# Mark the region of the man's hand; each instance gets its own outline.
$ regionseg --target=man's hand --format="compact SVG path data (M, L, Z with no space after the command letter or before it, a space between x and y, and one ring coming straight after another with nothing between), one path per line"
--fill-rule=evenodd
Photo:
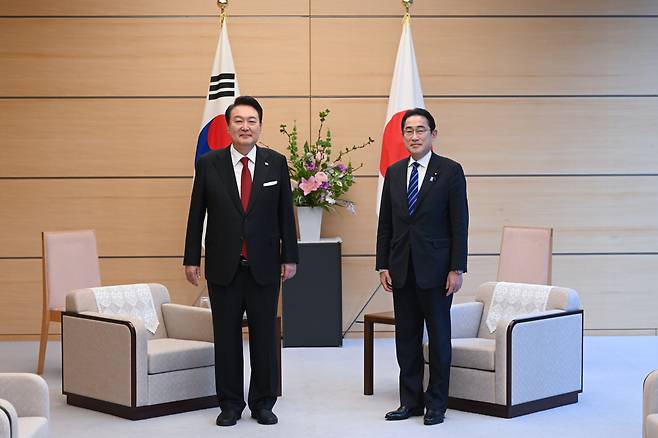
M281 277L283 281L285 281L294 277L296 273L296 264L294 263L282 263L281 266Z
M459 291L462 285L463 281L463 274L454 271L450 271L448 275L447 280L445 287L447 291L445 296L449 296Z
M392 281L388 270L384 270L379 273L380 278L380 282L384 289L388 292L392 292Z
M199 284L200 274L200 267L198 266L185 266L185 273L187 281L196 286L200 285Z

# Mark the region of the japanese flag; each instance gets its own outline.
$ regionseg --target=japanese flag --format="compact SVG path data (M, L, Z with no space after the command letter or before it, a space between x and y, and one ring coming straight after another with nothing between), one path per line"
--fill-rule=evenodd
M376 203L376 211L378 216L385 173L389 166L399 160L408 157L409 154L404 145L401 129L401 119L406 111L417 107L425 108L420 79L417 66L410 24L410 20L405 18L398 49L394 72L389 97L385 128L384 129L379 170L379 180Z

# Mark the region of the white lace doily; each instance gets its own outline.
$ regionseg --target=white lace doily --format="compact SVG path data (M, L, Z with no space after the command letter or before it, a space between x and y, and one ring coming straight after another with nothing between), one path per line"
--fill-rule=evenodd
M149 332L154 334L159 326L159 323L150 289L147 284L132 284L130 285L124 285L100 287L91 288L94 294L98 308L99 313L109 315L126 316L136 318L142 321Z
M498 282L495 286L490 307L486 319L486 324L491 334L495 332L497 324L501 319L506 318L513 317L517 315L544 311L545 309L552 286L518 283Z

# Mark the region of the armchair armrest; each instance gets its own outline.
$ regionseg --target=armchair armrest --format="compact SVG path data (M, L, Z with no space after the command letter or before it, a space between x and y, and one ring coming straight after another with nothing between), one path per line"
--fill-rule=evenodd
M475 301L471 302L452 305L450 312L451 314L451 338L473 338L477 337L478 332L484 307L484 303Z
M658 430L658 419L654 419L658 414L658 370L655 370L646 376L643 385L643 415L642 419L643 427L643 437L647 438L653 436ZM652 416L653 421L648 421L650 416Z
M168 337L172 338L212 342L214 341L211 309L168 303L161 306Z
M18 424L18 417L15 409L12 404L8 401L4 399L0 398L0 437L17 438L18 434L17 428Z
M110 317L94 312L63 312L62 317L62 387L63 393L87 397L133 407L148 404L147 347L148 334L142 321L126 317L114 316Z
M4 399L10 403L13 407L17 416L21 417L32 416L49 418L49 389L44 379L36 374L22 373L2 373L0 376L0 398Z
M514 405L562 394L582 391L583 315L583 310L570 311L550 310L499 321L496 332L496 351L495 361L496 403Z

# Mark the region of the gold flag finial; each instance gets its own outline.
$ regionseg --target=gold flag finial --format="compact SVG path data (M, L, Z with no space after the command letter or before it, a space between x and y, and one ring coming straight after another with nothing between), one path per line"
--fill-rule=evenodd
M405 11L404 20L407 22L409 22L411 17L410 12L410 8L413 3L413 0L402 0L402 3L405 8L406 13Z
M220 9L220 26L223 26L224 22L226 18L226 9L228 6L228 0L217 0L217 4Z

